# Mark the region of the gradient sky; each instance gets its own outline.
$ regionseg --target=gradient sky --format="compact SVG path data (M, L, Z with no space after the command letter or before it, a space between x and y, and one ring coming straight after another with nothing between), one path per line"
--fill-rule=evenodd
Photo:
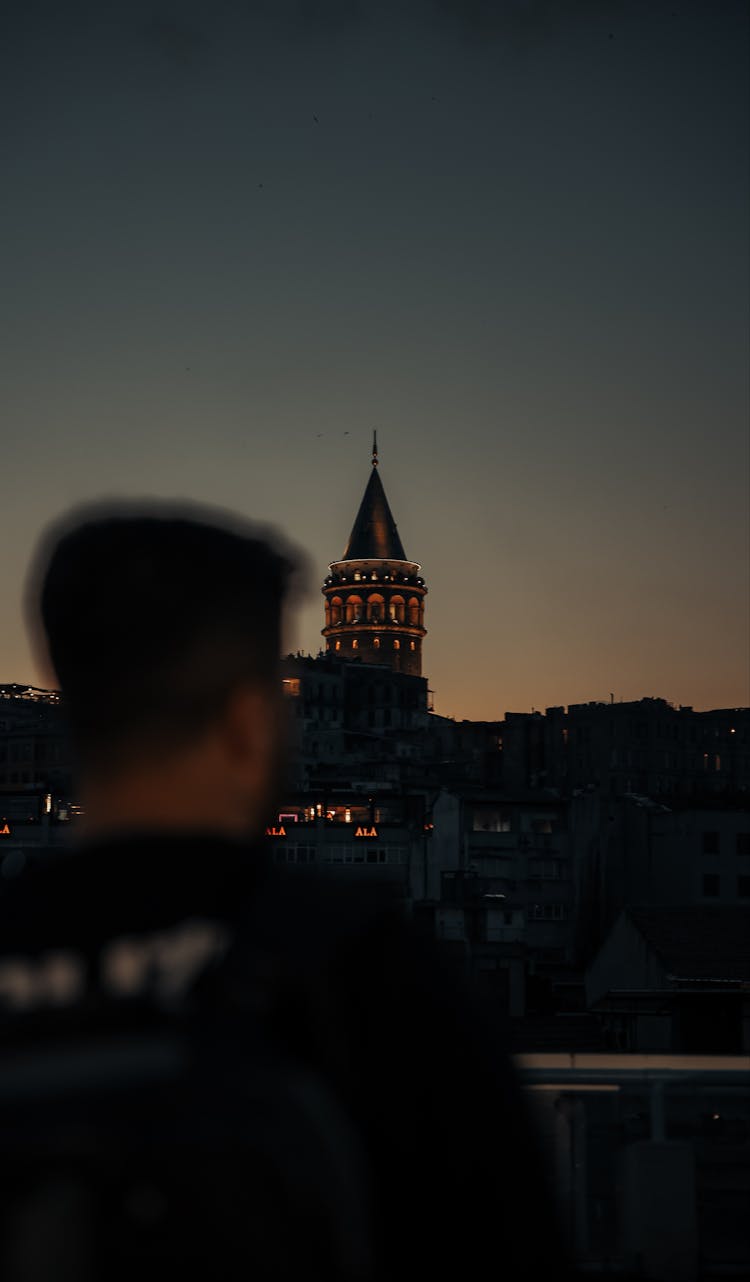
M0 469L2 493L0 681L38 681L21 621L21 583L39 528L76 501L105 495L191 497L275 523L308 550L318 582L343 550L368 476L372 427L379 428L381 474L408 556L421 562L428 585L425 665L439 713L480 718L591 699L661 697L700 708L748 704L748 193L747 6L737 2L462 0L210 2L53 4L30 1L5 18L0 57L2 196L0 203ZM323 619L317 582L298 620L296 646L317 652Z

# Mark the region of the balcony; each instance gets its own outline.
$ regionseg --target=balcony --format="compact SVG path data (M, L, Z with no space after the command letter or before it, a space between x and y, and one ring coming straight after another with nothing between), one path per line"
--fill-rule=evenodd
M581 1273L685 1282L750 1276L750 1222L747 1215L748 1170L750 1166L750 1057L546 1053L517 1055L514 1061L531 1100L555 1179L562 1219Z

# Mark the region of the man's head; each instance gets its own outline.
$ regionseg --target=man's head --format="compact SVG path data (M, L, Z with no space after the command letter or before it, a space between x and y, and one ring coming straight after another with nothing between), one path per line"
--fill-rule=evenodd
M47 534L30 580L29 609L63 693L83 781L112 798L129 781L136 813L152 782L155 797L176 794L166 808L175 809L182 788L188 825L198 820L195 789L212 788L217 807L225 806L233 829L259 822L278 782L282 736L279 669L283 604L295 566L294 558L248 527L187 506L143 505L136 509L105 506L80 510Z

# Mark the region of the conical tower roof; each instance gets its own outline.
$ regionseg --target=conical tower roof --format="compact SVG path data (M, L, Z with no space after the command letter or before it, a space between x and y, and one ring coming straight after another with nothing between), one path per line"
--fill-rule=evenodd
M343 560L391 559L403 561L407 560L388 502L378 470L377 440L375 435L373 444L372 471L343 556Z

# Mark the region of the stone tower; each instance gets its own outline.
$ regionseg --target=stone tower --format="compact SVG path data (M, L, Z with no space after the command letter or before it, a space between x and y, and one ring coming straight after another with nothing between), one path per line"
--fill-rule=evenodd
M407 559L387 500L378 469L377 434L374 435L371 474L342 559L332 563L322 589L325 599L325 626L323 630L328 652L342 658L386 665L397 671L418 676L422 674L422 640L426 633L424 626L424 600L427 590L418 564Z

